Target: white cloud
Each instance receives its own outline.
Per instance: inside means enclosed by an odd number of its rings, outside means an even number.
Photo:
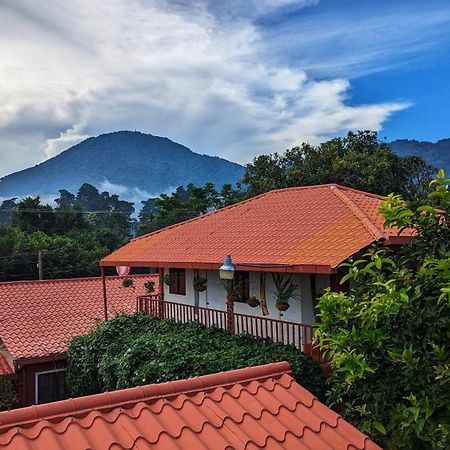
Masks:
[[[79,123],[63,132],[60,132],[59,138],[50,138],[46,140],[43,150],[44,151],[45,159],[48,159],[58,154],[62,151],[84,140],[90,136],[82,133],[86,125]]]
[[[356,128],[379,129],[390,115],[408,106],[408,102],[400,101],[352,106],[347,105],[350,85],[344,77],[314,80],[294,61],[280,63],[273,55],[275,48],[251,18],[258,3],[260,15],[281,7],[304,7],[316,4],[316,0],[267,0],[259,2],[232,1],[241,5],[242,16],[232,20],[216,12],[206,0],[187,3],[151,0],[72,0],[49,0],[43,4],[20,0],[3,0],[0,5],[0,28],[3,32],[0,47],[0,155],[3,161],[0,176],[53,155],[87,136],[120,129],[135,129],[169,137],[201,153],[215,154],[244,163],[259,153],[273,151],[307,140],[315,142]]]

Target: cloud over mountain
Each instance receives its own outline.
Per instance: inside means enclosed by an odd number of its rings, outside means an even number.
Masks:
[[[218,155],[244,163],[258,153],[279,150],[305,140],[316,142],[353,128],[378,129],[390,115],[408,106],[408,102],[395,100],[376,104],[348,105],[350,82],[342,76],[314,78],[295,60],[281,62],[275,55],[274,41],[266,38],[266,31],[260,22],[271,14],[281,13],[286,8],[297,13],[315,7],[317,0],[270,0],[250,2],[234,0],[226,7],[210,1],[100,0],[93,2],[85,0],[48,0],[45,4],[23,0],[3,0],[0,5],[0,27],[3,33],[0,48],[1,97],[0,112],[0,176],[43,160],[89,136],[117,129],[134,129],[169,136],[197,151]]]

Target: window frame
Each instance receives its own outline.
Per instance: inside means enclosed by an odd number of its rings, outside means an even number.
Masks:
[[[170,285],[169,286],[169,294],[186,296],[186,278],[187,274],[185,268],[169,268]]]
[[[49,401],[51,402],[39,403],[39,376],[44,375],[51,374],[59,372],[66,372],[67,370],[66,368],[63,368],[59,369],[55,369],[37,372],[35,372],[35,403],[36,405],[49,403],[55,401],[61,400],[63,399],[54,400]],[[64,388],[66,392],[66,386],[64,382]]]

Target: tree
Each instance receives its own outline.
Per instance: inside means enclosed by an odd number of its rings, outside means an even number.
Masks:
[[[431,183],[433,190],[424,200],[407,204],[400,195],[391,195],[381,210],[386,220],[385,225],[414,231],[417,235],[416,242],[394,251],[382,246],[371,249],[363,259],[345,264],[350,270],[343,280],[351,279],[355,285],[348,294],[327,291],[318,302],[319,321],[317,334],[319,343],[330,359],[334,371],[330,381],[329,401],[360,429],[369,434],[387,448],[398,449],[450,449],[450,200],[449,179],[440,171],[436,180]]]
[[[7,199],[2,202],[0,206],[0,225],[4,225],[7,226],[11,225],[12,216],[12,212],[17,208],[17,206],[16,202],[17,198],[10,198],[12,199]]]
[[[17,396],[12,382],[8,377],[4,376],[0,376],[0,411],[3,411],[11,409],[17,406],[18,402]]]
[[[410,198],[427,192],[429,182],[432,175],[432,167],[419,157],[411,157],[403,158],[395,155],[386,143],[378,142],[377,132],[361,131],[348,133],[347,137],[333,139],[316,146],[306,144],[287,150],[282,154],[262,155],[254,159],[252,163],[248,164],[242,181],[247,187],[247,196],[251,197],[274,189],[297,186],[303,186],[328,183],[334,183],[386,196],[392,192],[396,192]]]

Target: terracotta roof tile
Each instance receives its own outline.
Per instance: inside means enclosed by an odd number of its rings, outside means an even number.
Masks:
[[[289,363],[282,362],[156,385],[151,385],[14,410],[0,414],[0,448],[11,449],[25,448],[30,450],[39,449],[53,450],[60,449],[151,449],[222,450],[291,449],[337,450],[359,449],[380,450],[377,445],[337,414],[321,403],[291,377]]]
[[[87,332],[100,320],[104,319],[102,278],[90,278],[13,282],[0,282],[0,340],[15,359],[46,356],[66,352],[69,340],[73,337]],[[157,276],[135,276],[134,288],[122,288],[122,277],[107,277],[107,287],[108,309],[110,315],[121,313],[133,313],[136,309],[136,297],[145,293],[144,282],[151,278],[156,282],[155,286],[157,290]]]
[[[139,237],[102,260],[101,264],[106,266],[120,264],[158,266],[200,267],[207,264],[219,267],[225,255],[230,253],[235,263],[270,265],[290,265],[297,268],[313,266],[320,266],[322,271],[334,269],[345,259],[379,239],[397,237],[398,229],[383,229],[383,218],[378,210],[385,198],[337,185],[326,185],[292,188],[273,191],[188,221]]]

